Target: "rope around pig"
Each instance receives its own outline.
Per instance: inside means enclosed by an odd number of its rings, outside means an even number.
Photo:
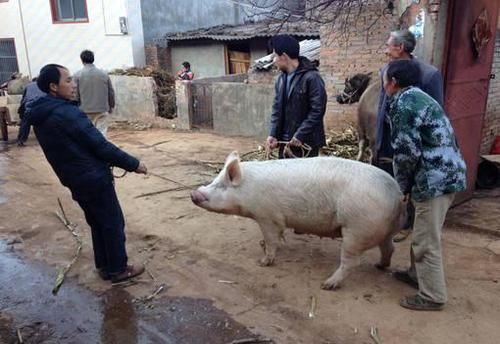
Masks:
[[[290,141],[278,141],[278,145],[284,144],[283,155],[293,158],[307,158],[309,155],[312,149],[309,145],[304,143],[298,146],[301,150],[301,156],[298,156],[293,153],[290,143]],[[272,154],[272,150],[267,147],[266,146],[264,160],[277,159]],[[244,160],[250,156],[255,153],[259,154],[263,151],[259,150],[248,152],[241,155],[241,160]],[[121,175],[116,175],[114,172],[114,165],[111,170],[113,178],[118,179],[125,177],[127,173],[125,169]],[[251,159],[251,158],[247,160],[263,160],[261,159]]]

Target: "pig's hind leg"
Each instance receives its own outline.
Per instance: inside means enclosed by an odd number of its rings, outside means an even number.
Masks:
[[[333,275],[328,278],[321,286],[322,289],[328,290],[332,290],[338,288],[343,280],[347,277],[352,270],[360,264],[360,253],[358,249],[349,243],[352,239],[344,237],[344,240],[342,244],[341,255],[341,261],[340,265]]]
[[[258,264],[261,266],[271,266],[274,262],[277,250],[280,244],[280,240],[283,236],[283,233],[285,229],[285,226],[282,226],[277,223],[273,222],[258,222],[264,237],[264,242],[260,242],[265,254],[263,258],[259,260]]]
[[[379,246],[381,254],[381,259],[379,263],[375,264],[375,266],[379,269],[383,270],[389,267],[391,263],[392,253],[393,255],[394,249],[393,240],[392,235],[388,235],[384,240]]]

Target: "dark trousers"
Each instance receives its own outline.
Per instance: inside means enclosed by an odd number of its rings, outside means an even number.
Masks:
[[[20,121],[20,126],[17,139],[18,142],[22,142],[22,143],[26,142],[29,136],[30,130],[30,126],[27,121],[26,115],[20,115],[21,123]]]
[[[123,272],[126,268],[128,259],[125,244],[126,239],[124,231],[125,224],[123,214],[112,183],[108,183],[89,191],[73,191],[73,198],[77,201],[84,212],[86,220],[91,229],[95,263],[96,268],[104,271],[110,274],[117,274]]]
[[[407,207],[407,216],[403,229],[412,229],[413,227],[414,222],[415,218],[415,208],[412,202],[408,200]],[[394,174],[392,162],[387,161],[383,159],[374,159],[373,161],[373,165],[383,170],[388,173],[394,178]]]
[[[291,146],[290,146],[292,153],[294,156],[290,156],[286,155],[285,157],[285,151],[284,153],[285,148],[285,144],[280,144],[279,147],[279,159],[294,158],[295,155],[295,157],[300,158],[304,157],[307,153],[308,151],[299,147]],[[319,152],[319,147],[313,147],[307,156],[308,157],[314,157],[318,156]]]

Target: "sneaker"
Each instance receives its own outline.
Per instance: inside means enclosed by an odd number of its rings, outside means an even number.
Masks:
[[[117,274],[111,276],[111,281],[112,283],[116,283],[126,281],[141,274],[145,272],[145,267],[142,265],[138,267],[136,267],[132,265],[128,265],[125,270],[124,272]]]
[[[444,303],[438,303],[424,299],[417,294],[413,296],[408,296],[400,300],[400,305],[405,308],[413,310],[426,311],[441,311],[444,307]]]
[[[404,229],[400,231],[393,237],[393,242],[398,243],[404,241],[411,233],[411,229]]]
[[[403,270],[401,271],[394,271],[392,274],[393,277],[398,280],[405,283],[418,290],[419,288],[419,286],[418,281],[414,280],[409,274],[407,270]]]

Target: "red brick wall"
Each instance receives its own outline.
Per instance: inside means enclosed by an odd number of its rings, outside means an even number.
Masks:
[[[340,129],[355,122],[357,104],[343,105],[336,103],[336,96],[344,87],[345,78],[350,77],[358,73],[376,72],[374,77],[378,76],[378,70],[387,62],[384,54],[385,44],[391,30],[395,29],[399,19],[395,10],[393,15],[379,16],[386,5],[385,2],[376,1],[371,5],[365,7],[359,17],[350,21],[348,38],[338,36],[339,29],[329,24],[322,25],[320,32],[321,41],[320,62],[320,70],[326,84],[328,98],[327,113],[325,117],[325,124],[328,129]],[[375,24],[367,31],[366,29],[375,22]]]
[[[159,66],[158,55],[158,50],[156,45],[152,44],[147,44],[146,43],[145,48],[146,65],[152,66],[157,68]]]
[[[493,142],[496,136],[500,134],[500,29],[498,28],[496,36],[496,40],[493,64],[491,73],[496,75],[495,79],[490,80],[489,93],[488,95],[487,108],[484,121],[481,148],[481,154],[489,154]],[[500,24],[500,20],[499,20],[499,28]]]
[[[151,66],[172,72],[176,72],[171,70],[172,66],[171,65],[171,58],[170,49],[167,47],[162,47],[157,45],[151,44],[145,44],[146,65]]]

